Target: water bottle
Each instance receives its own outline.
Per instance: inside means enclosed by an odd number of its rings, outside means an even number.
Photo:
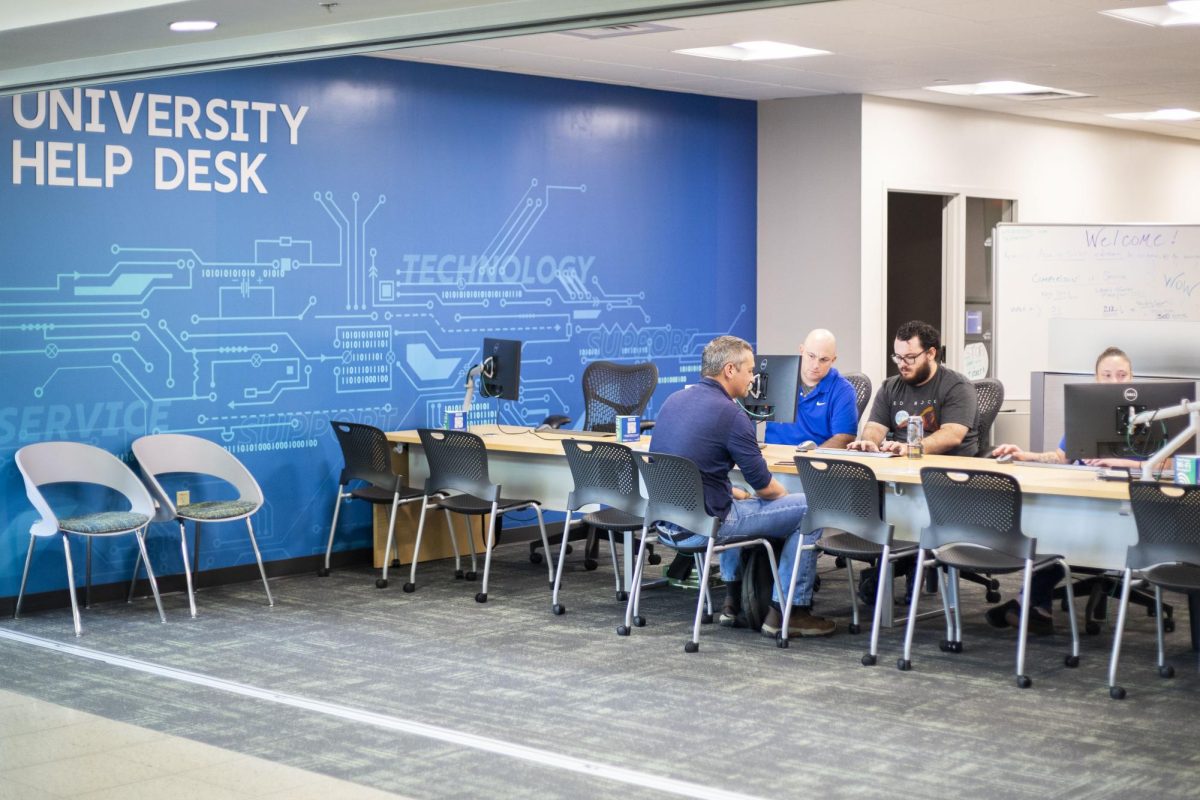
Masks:
[[[907,454],[909,458],[915,459],[919,459],[923,457],[924,448],[923,441],[923,418],[917,415],[909,415],[907,422]]]

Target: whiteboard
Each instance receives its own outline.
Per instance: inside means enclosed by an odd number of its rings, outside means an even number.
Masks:
[[[1007,399],[1029,400],[1031,372],[1049,370],[1051,351],[1057,346],[1050,335],[1050,320],[1087,320],[1200,321],[1200,225],[1042,225],[1002,223],[996,227],[993,254],[996,376],[1004,383]],[[1097,341],[1093,347],[1097,355],[1105,346],[1122,344],[1116,341]],[[1171,326],[1164,325],[1164,336]]]

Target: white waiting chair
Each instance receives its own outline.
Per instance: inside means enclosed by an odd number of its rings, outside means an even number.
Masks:
[[[194,577],[200,544],[202,523],[234,521],[244,519],[269,605],[273,606],[273,599],[250,518],[263,505],[264,497],[258,484],[241,462],[220,445],[196,436],[169,433],[145,436],[133,441],[132,449],[157,506],[153,522],[178,521],[191,617],[195,618]],[[162,485],[160,477],[168,474],[191,474],[215,477],[232,485],[239,495],[236,499],[199,501],[177,506]],[[195,533],[190,567],[187,553],[186,524],[193,521]],[[130,589],[131,597],[138,572],[136,563]]]
[[[60,535],[63,544],[75,634],[79,637],[82,632],[70,549],[72,536],[86,537],[90,547],[90,537],[133,534],[137,542],[140,560],[146,558],[145,539],[146,530],[154,514],[153,502],[146,488],[128,466],[108,452],[87,444],[68,442],[44,442],[25,446],[16,452],[15,461],[25,483],[27,495],[40,517],[30,528],[30,540],[13,618],[19,617],[36,538]],[[42,486],[67,483],[100,485],[121,494],[129,505],[127,510],[99,510],[58,517],[41,491]],[[161,621],[166,622],[155,578],[147,561],[147,574]]]

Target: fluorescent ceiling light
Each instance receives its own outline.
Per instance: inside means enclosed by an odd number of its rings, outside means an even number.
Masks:
[[[1150,26],[1165,27],[1188,25],[1200,25],[1200,4],[1195,0],[1173,0],[1166,5],[1161,5],[1116,9],[1100,11],[1101,14],[1122,20]]]
[[[170,23],[169,30],[176,32],[199,32],[210,31],[214,29],[218,26],[217,22],[209,20],[182,20]]]
[[[1162,121],[1185,122],[1200,119],[1200,112],[1179,108],[1169,108],[1148,112],[1122,113],[1109,114],[1105,116],[1125,120],[1148,121]]]
[[[749,41],[730,45],[682,49],[673,52],[686,55],[736,61],[752,61],[784,59],[832,54],[828,51],[769,41]]]
[[[923,87],[927,90],[966,96],[993,95],[1031,95],[1052,94],[1056,96],[1085,96],[1081,93],[1025,83],[1018,81],[1001,80],[969,84],[947,85],[935,85]]]

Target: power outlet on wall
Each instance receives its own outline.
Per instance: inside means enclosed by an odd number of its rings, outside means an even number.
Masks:
[[[176,506],[184,506],[190,504],[190,491],[184,490],[176,492],[175,503]]]

